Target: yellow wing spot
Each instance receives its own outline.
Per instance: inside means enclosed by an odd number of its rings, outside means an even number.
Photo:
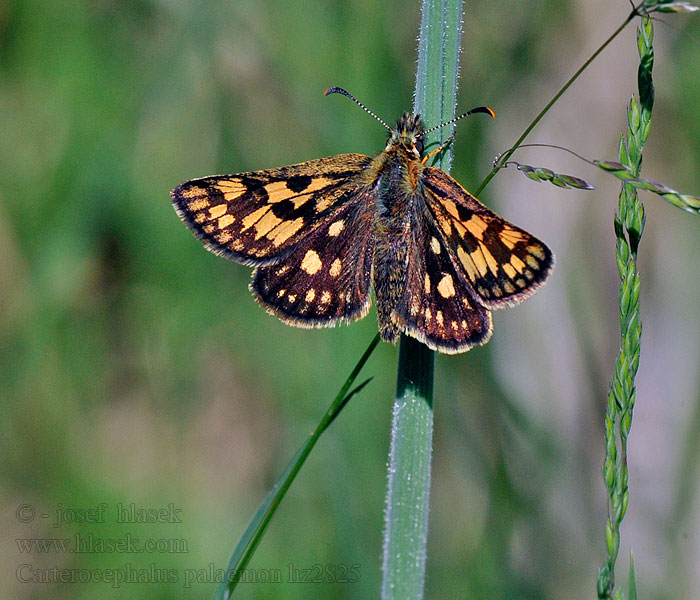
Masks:
[[[218,219],[217,225],[219,229],[223,229],[227,227],[233,223],[235,219],[232,215],[228,214],[226,214]]]
[[[313,301],[315,297],[316,293],[314,288],[310,288],[307,292],[305,297],[305,301],[309,303]]]
[[[344,220],[340,220],[335,222],[331,224],[328,231],[328,235],[332,237],[338,236],[343,230],[345,226]]]
[[[477,290],[479,294],[483,297],[488,298],[491,296],[490,291],[486,288],[482,286],[478,286]]]
[[[437,221],[440,228],[445,234],[448,238],[452,232],[452,226],[450,220],[445,218],[439,215],[437,217]]]
[[[454,296],[456,292],[455,291],[453,280],[450,274],[445,274],[438,284],[437,288],[440,295],[444,298],[448,298]]]
[[[303,259],[301,265],[301,269],[310,275],[313,275],[320,270],[322,266],[322,262],[317,252],[313,250],[308,250]]]
[[[244,245],[242,241],[239,239],[234,239],[231,245],[234,251],[240,251],[244,249]]]
[[[188,203],[188,209],[193,212],[197,212],[206,208],[210,205],[208,198],[200,198]],[[183,192],[183,197],[192,197],[185,194],[190,194],[192,190],[187,191],[189,192]]]
[[[503,283],[503,289],[504,289],[506,293],[511,294],[515,292],[515,288],[511,282],[507,281]]]
[[[489,269],[485,257],[483,253],[478,251],[468,254],[480,275],[481,276],[485,276]]]
[[[466,320],[462,320],[461,323],[462,328],[466,330],[468,327],[467,321]]]
[[[455,320],[451,321],[451,326],[454,331],[458,331],[459,329],[459,324]]]
[[[509,249],[513,249],[517,243],[521,242],[526,239],[525,234],[522,233],[514,229],[506,227],[499,234],[499,238],[504,245]]]
[[[480,248],[489,269],[494,275],[497,275],[499,266],[491,252],[486,247],[482,245]]]
[[[424,289],[426,294],[430,294],[431,290],[431,283],[429,275],[426,273],[424,277]]]
[[[498,287],[494,287],[492,291],[493,291],[493,295],[497,298],[498,298],[502,297],[503,293],[502,289]]]
[[[204,212],[200,212],[195,215],[194,219],[195,223],[201,224],[208,220],[206,215]]]
[[[215,228],[214,224],[209,223],[204,225],[203,226],[202,228],[204,232],[208,234],[212,234],[214,232]]]
[[[526,265],[525,264],[520,258],[514,255],[512,255],[510,260],[510,264],[516,269],[518,273],[522,273]]]
[[[277,298],[282,298],[286,292],[286,289],[280,289],[277,293]]]
[[[481,217],[477,215],[473,215],[464,224],[467,229],[471,233],[479,240],[483,239],[483,232],[487,229],[488,225]]]
[[[541,246],[532,244],[534,245],[530,245],[526,248],[528,252],[529,252],[540,260],[544,261],[545,257],[545,254]]]
[[[414,297],[410,307],[410,314],[415,317],[418,314],[420,306],[419,303],[419,299],[416,297]]]
[[[473,261],[468,253],[460,246],[457,251],[458,257],[462,265],[465,269],[467,273],[469,280],[473,282],[477,279],[478,275]]]
[[[426,322],[428,322],[432,319],[432,315],[429,307],[426,307],[424,311],[425,318]]]
[[[182,197],[187,199],[196,198],[207,194],[206,189],[197,186],[193,186],[188,189],[181,191]],[[206,203],[206,199],[202,199],[205,201]],[[192,210],[198,210],[197,208]]]
[[[529,269],[525,269],[524,273],[523,273],[528,280],[533,280],[535,276],[533,272]]]
[[[209,216],[210,220],[217,219],[222,216],[226,213],[228,208],[226,204],[219,204],[214,206],[209,209]]]
[[[534,269],[538,269],[539,268],[539,264],[536,258],[528,253],[525,258],[525,263],[526,261],[527,265]]]
[[[255,241],[267,235],[282,222],[282,219],[276,217],[270,209],[255,225]]]
[[[342,263],[340,259],[336,258],[331,265],[331,266],[329,270],[329,274],[333,277],[337,277],[341,272],[342,267]]]
[[[290,221],[283,222],[276,230],[276,232],[272,238],[274,246],[279,246],[282,244],[293,235],[298,232],[304,224],[303,216]],[[267,237],[269,238],[273,233],[272,231]]]
[[[297,295],[295,294],[289,294],[288,296],[288,300],[290,304],[294,303],[296,301]]]
[[[459,215],[456,204],[453,201],[445,199],[443,201],[443,205],[449,214],[456,219],[459,220]]]
[[[270,209],[269,205],[265,205],[243,218],[241,223],[242,225],[241,232],[244,232],[260,220]]]
[[[322,292],[320,300],[320,303],[324,305],[329,304],[332,298],[332,296],[330,292],[326,290]]]
[[[501,267],[508,277],[512,279],[516,277],[517,276],[517,272],[513,266],[509,263],[505,263],[501,265]]]
[[[278,276],[282,276],[287,273],[290,269],[290,265],[284,265],[277,269],[276,274]]]
[[[440,254],[441,250],[440,244],[436,237],[431,237],[430,245],[432,250],[434,254]]]
[[[285,181],[278,181],[265,185],[264,189],[267,193],[269,203],[278,203],[287,200],[292,201],[295,209],[297,209],[308,201],[312,196],[308,193],[301,194],[288,188]]]
[[[223,193],[227,200],[233,200],[244,194],[249,189],[239,180],[232,180],[220,180],[213,186]]]
[[[442,311],[437,311],[436,314],[436,319],[438,323],[441,327],[444,325],[444,319]]]
[[[527,283],[523,278],[519,278],[515,280],[516,285],[521,288],[522,288],[526,287]]]
[[[222,245],[227,243],[231,240],[232,236],[230,232],[228,231],[223,231],[221,232],[215,236],[218,243],[222,244]]]

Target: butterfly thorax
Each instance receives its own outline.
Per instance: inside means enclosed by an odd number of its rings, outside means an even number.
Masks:
[[[395,341],[400,331],[399,324],[394,322],[395,309],[404,296],[411,253],[411,243],[412,219],[416,213],[417,203],[421,203],[420,194],[420,181],[423,168],[421,161],[422,141],[421,137],[423,129],[419,116],[404,113],[389,137],[385,150],[374,158],[367,172],[371,181],[372,194],[376,199],[374,226],[375,243],[373,261],[373,276],[380,330],[384,340]]]

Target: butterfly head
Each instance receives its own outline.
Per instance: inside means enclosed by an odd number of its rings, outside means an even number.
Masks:
[[[421,158],[423,151],[423,125],[419,115],[415,115],[405,112],[398,121],[396,128],[391,131],[388,141],[386,150],[401,148],[411,156],[417,159]]]

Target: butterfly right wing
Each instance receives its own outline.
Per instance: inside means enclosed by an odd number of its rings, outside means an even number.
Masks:
[[[302,240],[318,227],[332,219],[334,214],[354,198],[357,192],[357,184],[353,183],[372,159],[362,154],[342,154],[284,167],[224,176],[212,176],[185,182],[171,192],[173,204],[178,215],[210,251],[246,265],[259,266],[278,262]]]

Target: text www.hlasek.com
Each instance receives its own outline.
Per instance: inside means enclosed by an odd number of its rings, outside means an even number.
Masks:
[[[105,538],[97,537],[92,534],[82,535],[77,533],[71,538],[20,538],[15,540],[19,552],[23,554],[34,553],[58,553],[62,554],[73,553],[97,554],[102,553],[136,554],[145,553],[189,553],[187,540],[180,538],[149,538],[142,540],[128,533],[122,537],[112,538]]]

